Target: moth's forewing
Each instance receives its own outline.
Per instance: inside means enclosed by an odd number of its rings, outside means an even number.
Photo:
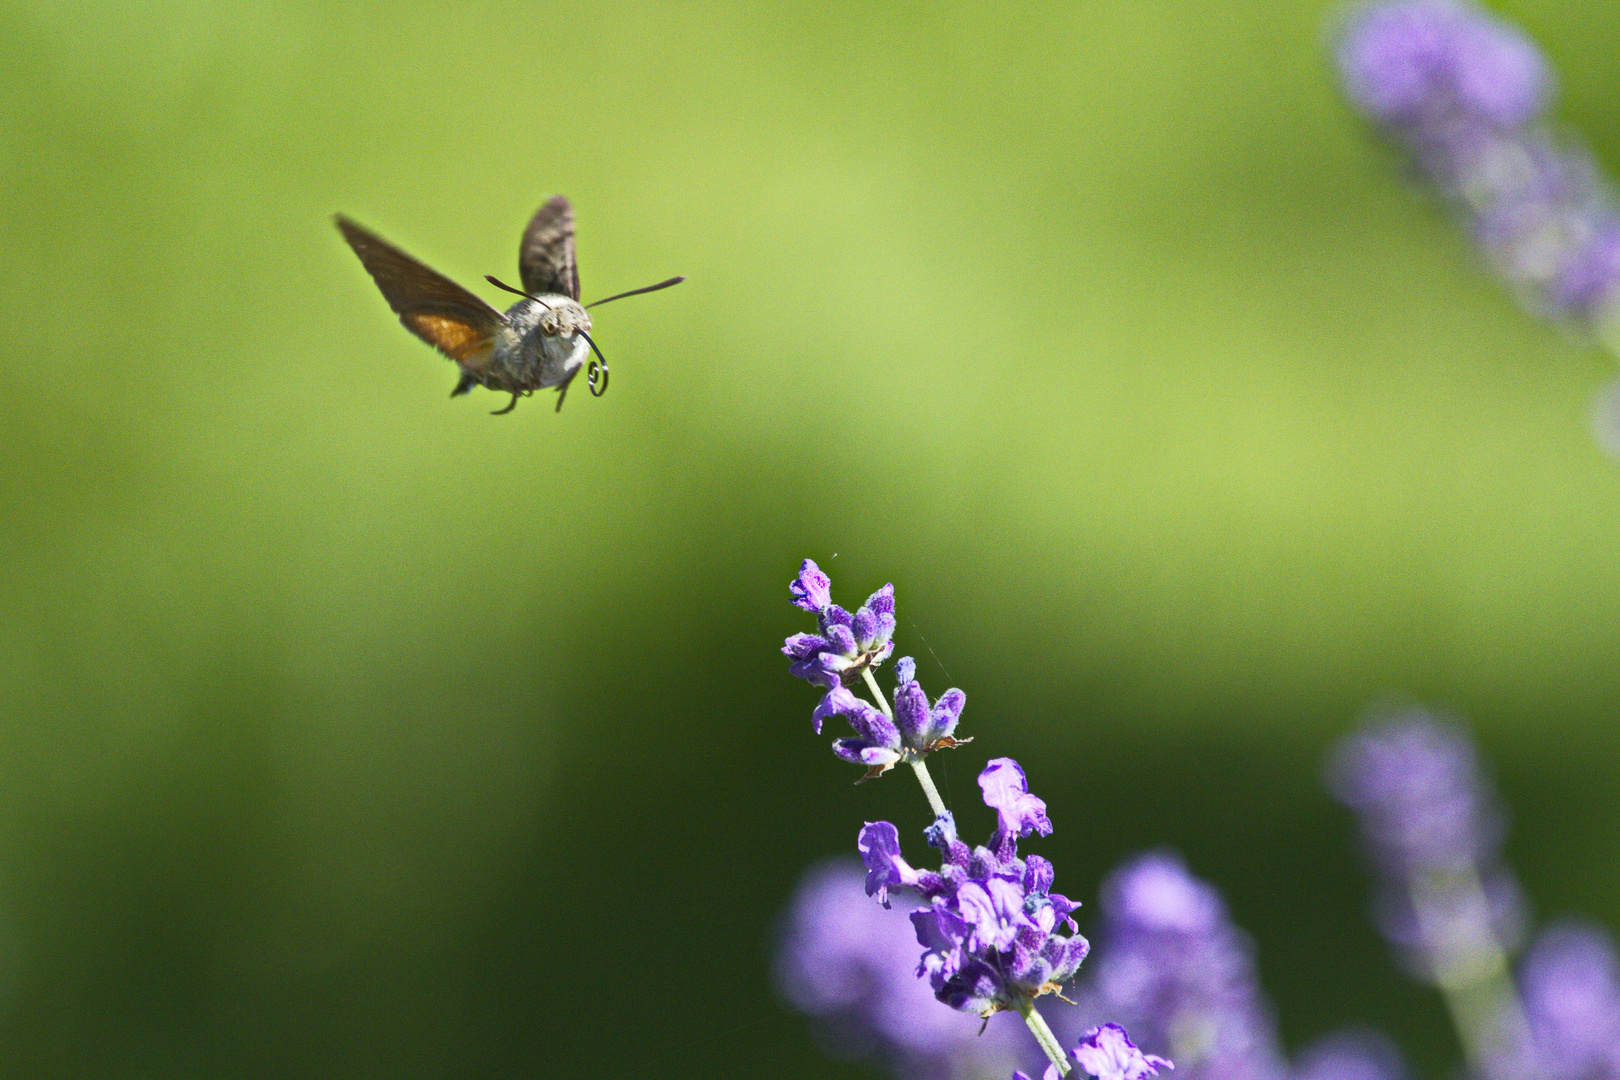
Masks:
[[[524,233],[519,254],[520,275],[525,291],[531,294],[561,294],[577,301],[580,295],[578,273],[575,253],[573,212],[567,199],[560,195],[546,202],[534,215]]]
[[[376,283],[386,300],[408,330],[466,368],[479,370],[488,358],[504,316],[482,300],[345,217],[337,215],[336,224]]]

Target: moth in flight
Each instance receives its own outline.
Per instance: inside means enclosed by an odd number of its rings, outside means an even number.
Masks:
[[[683,276],[581,305],[575,251],[573,210],[567,199],[559,195],[546,202],[534,215],[524,233],[519,254],[520,290],[487,276],[489,283],[522,297],[503,313],[341,214],[336,216],[337,226],[406,328],[456,362],[462,374],[451,396],[463,395],[476,385],[512,395],[510,403],[492,415],[511,413],[520,397],[548,387],[558,387],[557,410],[561,409],[568,387],[583,365],[594,397],[606,392],[608,364],[590,336],[592,324],[587,308],[622,298],[667,288],[684,280]]]

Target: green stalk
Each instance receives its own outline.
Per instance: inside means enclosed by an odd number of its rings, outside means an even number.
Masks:
[[[927,768],[925,760],[919,757],[909,763],[921,786],[936,819],[948,812]],[[870,668],[862,668],[863,678],[883,713],[892,721],[895,717],[886,695],[881,690]]]
[[[1035,1009],[1033,1000],[1024,1000],[1019,1003],[1018,1010],[1032,1033],[1048,1057],[1056,1066],[1061,1075],[1068,1075],[1072,1067],[1057,1038],[1039,1012]]]

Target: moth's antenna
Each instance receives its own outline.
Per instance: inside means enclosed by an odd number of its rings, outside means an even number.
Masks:
[[[551,310],[551,306],[533,295],[505,284],[491,275],[485,275],[486,280],[500,289],[526,298],[540,304],[548,310]]]
[[[683,276],[677,276],[660,283],[622,293],[584,305],[587,308],[631,296],[660,290],[680,283],[687,279]]]
[[[583,329],[576,332],[585,338],[600,361],[592,360],[587,368],[588,386],[592,395],[599,397],[606,393],[608,382],[608,363],[591,337]],[[597,382],[598,370],[602,379],[599,387]]]

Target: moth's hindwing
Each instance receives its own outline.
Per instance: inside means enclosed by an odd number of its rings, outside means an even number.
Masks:
[[[560,294],[578,301],[580,293],[574,238],[574,218],[570,203],[565,197],[559,195],[546,202],[535,214],[524,232],[519,255],[520,278],[526,291],[533,295]]]

